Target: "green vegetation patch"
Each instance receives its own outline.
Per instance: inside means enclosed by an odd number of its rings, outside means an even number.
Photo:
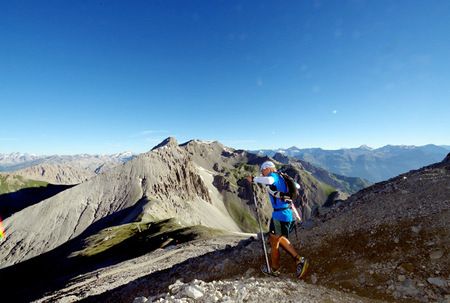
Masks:
[[[187,227],[179,225],[173,218],[160,221],[152,222],[136,222],[103,229],[98,233],[89,237],[85,240],[83,248],[79,251],[72,254],[71,257],[82,257],[115,256],[135,256],[150,252],[158,248],[162,248],[174,244],[178,244],[201,238],[210,238],[225,234],[224,231],[214,229],[202,226],[193,226]]]
[[[238,181],[243,179],[247,176],[252,175],[257,175],[259,172],[259,167],[256,165],[251,165],[244,163],[239,163],[237,166],[229,170],[227,168],[225,171],[225,178],[230,184],[230,185],[235,188],[230,191],[222,191],[225,206],[229,214],[234,221],[239,227],[242,231],[247,232],[258,232],[258,225],[257,221],[255,217],[248,208],[244,205],[242,200],[237,197],[238,193],[234,190],[238,188]]]
[[[326,198],[327,197],[334,192],[338,191],[337,190],[336,188],[324,182],[323,182],[316,178],[312,175],[305,173],[306,174],[301,174],[302,181],[314,187],[313,184],[315,184],[318,190],[324,194]],[[305,181],[308,180],[307,182]]]
[[[256,232],[260,229],[258,223],[256,219],[247,208],[242,205],[242,201],[238,198],[237,198],[232,194],[228,192],[224,192],[224,203],[227,210],[230,215],[242,231],[247,232]]]
[[[251,165],[244,163],[240,163],[234,168],[228,171],[226,175],[227,179],[229,180],[231,184],[237,186],[237,181],[242,179],[249,175],[256,175],[259,173],[259,169],[257,165]]]
[[[49,183],[43,181],[31,180],[21,177],[23,176],[13,175],[4,175],[0,174],[0,194],[4,194],[18,191],[19,190],[27,188],[46,187]]]
[[[337,191],[336,188],[333,187],[325,183],[321,182],[319,182],[319,185],[321,189],[325,194],[327,197],[331,194]]]

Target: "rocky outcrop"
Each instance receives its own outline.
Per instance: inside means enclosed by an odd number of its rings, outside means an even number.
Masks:
[[[338,203],[340,203],[347,199],[349,197],[348,194],[337,191],[333,192],[329,195],[327,200],[323,205],[323,207],[329,207],[333,206]]]
[[[131,302],[136,303],[141,303],[162,302],[166,303],[177,302],[202,302],[206,303],[213,302],[298,302],[346,302],[353,303],[370,302],[371,300],[317,286],[304,283],[299,283],[290,279],[285,280],[268,278],[260,278],[251,277],[232,280],[215,280],[208,282],[195,279],[191,282],[185,283],[179,280],[169,286],[167,293],[148,297],[137,297]]]
[[[163,148],[175,148],[179,145],[178,144],[177,140],[173,137],[168,137],[159,144],[152,148],[152,151],[155,150],[165,147]]]
[[[88,180],[97,174],[95,171],[91,171],[87,169],[79,167],[74,167],[69,165],[61,164],[54,164],[44,163],[37,165],[33,166],[16,171],[14,174],[19,175],[31,179],[43,181],[53,184],[60,184],[69,185],[78,184]]]
[[[273,156],[273,160],[274,158],[275,160],[284,164],[289,164],[291,160],[291,159],[288,155],[281,153],[277,153]]]
[[[223,176],[221,175],[216,175],[214,178],[214,186],[221,192],[225,190],[228,190],[228,192],[231,188],[230,182]]]
[[[232,168],[237,162],[245,161],[245,157],[238,153],[236,153],[234,149],[226,147],[220,143],[216,141],[212,142],[197,140],[191,140],[180,145],[180,147],[187,151],[191,156],[194,162],[198,165],[206,169],[210,170],[215,170],[220,167],[221,169],[226,168]]]

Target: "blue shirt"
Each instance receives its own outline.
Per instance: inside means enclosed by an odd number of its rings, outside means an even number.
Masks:
[[[269,194],[269,198],[274,209],[287,208],[287,209],[279,211],[273,211],[272,215],[272,219],[284,222],[290,222],[294,221],[294,218],[292,212],[290,203],[287,203],[280,199],[276,198]],[[273,177],[275,181],[271,186],[276,188],[276,191],[288,192],[288,188],[283,178],[278,174],[272,171],[267,177]]]

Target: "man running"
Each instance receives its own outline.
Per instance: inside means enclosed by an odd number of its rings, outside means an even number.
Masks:
[[[262,177],[247,176],[248,181],[266,185],[268,190],[269,196],[273,209],[272,217],[270,222],[269,239],[271,250],[271,274],[276,276],[280,274],[280,254],[279,250],[280,246],[293,257],[296,264],[296,276],[300,279],[304,277],[306,273],[308,265],[307,260],[299,255],[288,239],[290,233],[293,229],[295,224],[295,220],[291,205],[292,201],[289,201],[279,198],[279,193],[289,193],[288,187],[285,181],[277,171],[274,163],[270,161],[266,161],[261,166]],[[270,273],[264,264],[261,270],[265,273]]]

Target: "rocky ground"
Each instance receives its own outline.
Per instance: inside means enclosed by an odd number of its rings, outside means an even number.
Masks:
[[[158,249],[152,252],[136,258],[122,262],[113,266],[109,266],[77,277],[72,280],[63,288],[58,291],[51,293],[36,301],[37,302],[50,302],[54,301],[71,302],[101,294],[109,290],[130,284],[131,286],[138,279],[155,273],[169,269],[176,265],[212,252],[219,252],[223,250],[230,250],[230,247],[241,246],[240,241],[252,236],[248,234],[234,234],[211,239],[202,239]]]
[[[286,268],[279,278],[268,277],[262,274],[258,268],[262,261],[260,241],[252,237],[243,239],[244,235],[233,235],[214,239],[202,240],[157,250],[144,256],[76,278],[62,289],[49,295],[35,302],[74,302],[80,300],[90,302],[134,302],[177,302],[273,302],[281,300],[288,302],[376,302],[371,299],[360,297],[350,292],[346,293],[327,288],[313,283],[308,283],[295,279],[292,272]],[[288,261],[284,255],[284,262]],[[134,298],[137,294],[138,299]]]
[[[149,297],[138,297],[133,300],[133,303],[148,302],[229,302],[309,302],[347,302],[351,303],[355,302],[376,302],[376,300],[366,299],[352,294],[348,294],[333,290],[320,286],[312,285],[299,281],[282,279],[267,277],[256,277],[245,278],[243,277],[239,279],[222,280],[207,282],[200,280],[194,280],[189,283],[184,283],[178,280],[173,284],[169,285],[167,293]]]

